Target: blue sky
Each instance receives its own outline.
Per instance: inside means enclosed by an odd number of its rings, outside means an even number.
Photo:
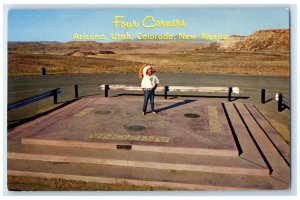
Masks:
[[[289,13],[287,9],[283,8],[225,8],[219,9],[215,8],[175,9],[160,9],[156,8],[150,9],[109,9],[92,9],[78,10],[72,9],[58,10],[10,10],[8,16],[8,41],[56,41],[63,42],[72,41],[73,33],[84,34],[105,34],[109,39],[109,34],[113,32],[122,34],[127,32],[135,36],[138,32],[154,34],[169,34],[176,35],[179,33],[194,34],[198,35],[204,32],[208,34],[244,35],[248,35],[258,30],[265,29],[285,29],[289,28]],[[164,19],[162,20],[184,19],[186,23],[186,27],[159,28],[147,29],[141,26],[135,29],[127,29],[115,28],[112,23],[115,15],[125,16],[125,21],[129,22],[133,20],[140,22],[146,16],[151,15],[157,20]]]

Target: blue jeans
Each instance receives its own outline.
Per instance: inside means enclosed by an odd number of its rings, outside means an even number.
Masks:
[[[145,90],[144,93],[144,99],[143,112],[146,112],[147,108],[147,106],[149,98],[150,98],[151,108],[152,113],[154,110],[154,90]]]

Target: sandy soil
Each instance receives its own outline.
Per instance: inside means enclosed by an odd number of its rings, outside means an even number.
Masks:
[[[79,181],[74,181],[59,179],[49,179],[30,177],[20,177],[8,176],[8,187],[10,191],[167,191],[171,189],[157,187],[145,186],[135,186],[124,184],[107,184],[95,183]]]
[[[289,76],[289,53],[254,52],[242,53],[231,52],[223,53],[204,52],[200,53],[152,54],[105,54],[101,55],[77,56],[50,55],[44,54],[8,54],[8,76],[38,75],[41,68],[46,68],[46,74],[88,74],[111,73],[137,73],[142,63],[146,63],[155,66],[157,72],[160,73],[170,72],[175,73],[197,73],[220,74],[239,74]]]

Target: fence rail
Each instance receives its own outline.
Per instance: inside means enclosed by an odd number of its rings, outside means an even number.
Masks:
[[[60,87],[55,89],[51,90],[34,96],[23,99],[13,103],[8,104],[8,108],[7,106],[8,111],[15,109],[19,107],[21,107],[34,102],[39,101],[41,100],[49,97],[52,96],[54,97],[54,104],[57,104],[57,95],[61,93]]]
[[[227,93],[228,95],[228,101],[231,101],[232,97],[232,94],[239,94],[240,92],[238,87],[202,87],[182,86],[160,86],[156,88],[156,91],[163,91],[165,99],[167,99],[168,93],[169,92],[191,92],[210,93]],[[100,90],[104,90],[105,92],[105,97],[108,97],[108,91],[111,90],[116,90],[135,91],[141,91],[141,87],[139,86],[118,85],[113,85],[103,84],[102,85],[98,85],[98,89]]]

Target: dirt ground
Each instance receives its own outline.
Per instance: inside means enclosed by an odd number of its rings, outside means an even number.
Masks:
[[[148,54],[105,54],[101,55],[77,56],[54,55],[44,54],[24,54],[14,53],[8,54],[8,76],[38,75],[41,68],[46,68],[46,74],[89,74],[112,73],[133,73],[138,71],[142,63],[146,63],[155,66],[158,73],[163,73],[167,72],[176,73],[195,73],[218,74],[236,74],[285,76],[289,76],[289,52],[243,52],[239,53],[235,52],[201,52],[197,53],[188,53]]]
[[[8,176],[7,183],[8,181],[8,188],[12,191],[167,191],[171,189],[157,187],[145,186],[136,186],[124,184],[108,184],[96,183],[80,181],[74,181],[59,179],[48,179],[33,177],[22,177]]]

